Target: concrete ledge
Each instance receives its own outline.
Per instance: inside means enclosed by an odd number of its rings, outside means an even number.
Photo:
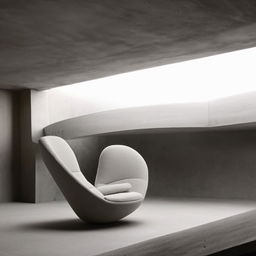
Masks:
[[[73,118],[64,120],[47,126],[44,130],[45,135],[54,135],[59,136],[65,139],[71,139],[81,137],[104,134],[137,131],[156,130],[172,128],[207,128],[224,127],[227,129],[232,129],[234,125],[240,128],[252,127],[256,121],[256,92],[238,95],[212,101],[199,103],[191,103],[175,104],[148,106],[128,108],[100,112]]]
[[[248,212],[210,223],[176,233],[167,235],[153,239],[103,254],[100,254],[106,256],[127,255],[125,256],[134,255],[140,256],[161,255],[171,255],[182,256],[186,255],[193,256],[206,256],[220,251],[254,241],[256,238],[256,209]]]

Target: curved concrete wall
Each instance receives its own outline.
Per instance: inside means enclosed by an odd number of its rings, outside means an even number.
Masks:
[[[254,185],[256,161],[254,155],[256,151],[254,120],[254,113],[256,108],[254,100],[256,93],[245,95],[235,96],[227,100],[222,99],[208,103],[206,113],[210,113],[214,119],[207,120],[207,124],[217,126],[225,121],[225,125],[230,125],[230,120],[235,124],[243,123],[242,130],[240,126],[235,130],[228,126],[227,130],[212,128],[184,128],[157,130],[159,129],[137,130],[136,134],[125,132],[107,135],[103,134],[74,139],[68,141],[75,152],[82,170],[89,180],[93,182],[97,166],[98,156],[104,147],[111,144],[123,144],[133,147],[140,152],[149,164],[149,196],[195,196],[254,199],[256,198],[256,189]],[[35,190],[36,194],[36,201],[42,201],[57,200],[62,198],[60,193],[41,160],[40,155],[36,154],[35,172],[36,176]],[[35,100],[39,106],[33,108],[32,118],[32,136],[35,142],[42,133],[42,129],[50,123],[49,115],[55,115],[48,112],[44,104],[39,104],[40,100]],[[70,113],[69,106],[64,106],[66,101],[62,101],[62,105],[55,105],[55,112],[62,112],[62,118],[72,118],[83,111],[87,113],[90,106],[86,107],[86,103],[72,102],[83,107],[78,109],[79,113],[73,109]],[[35,92],[32,96],[40,97],[47,92]],[[183,118],[192,117],[187,113],[183,112]],[[220,112],[217,116],[212,114]],[[247,123],[252,122],[252,127]],[[41,102],[45,102],[41,97]],[[33,117],[38,114],[37,118]]]
[[[235,125],[250,126],[256,122],[256,92],[232,96],[221,99],[198,103],[180,103],[160,105],[145,106],[141,106],[111,110],[84,115],[77,117],[71,118],[48,125],[44,130],[45,135],[55,135],[67,139],[104,134],[125,132],[144,131],[178,128],[210,128]]]
[[[255,185],[256,175],[256,160],[255,156],[256,148],[256,134],[254,130],[246,130],[242,131],[170,131],[161,133],[104,135],[95,137],[81,138],[68,141],[71,146],[74,150],[84,174],[92,183],[95,176],[99,154],[104,147],[113,144],[122,144],[130,146],[134,148],[144,156],[149,168],[149,181],[148,196],[155,197],[200,197],[223,198],[256,199],[256,189]]]

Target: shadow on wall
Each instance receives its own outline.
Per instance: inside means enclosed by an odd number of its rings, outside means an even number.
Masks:
[[[17,92],[11,92],[7,90],[0,90],[0,202],[11,201],[17,200],[19,196],[20,185],[19,166],[20,162],[19,153],[19,99]]]
[[[255,156],[256,148],[256,134],[254,130],[225,131],[191,131],[187,130],[182,132],[172,131],[157,133],[104,135],[92,137],[86,137],[68,141],[76,155],[81,169],[83,173],[90,182],[94,183],[97,167],[99,155],[106,146],[114,144],[120,144],[127,145],[135,149],[143,156],[149,167],[149,184],[147,197],[199,197],[222,198],[248,199],[256,199],[256,189],[255,185],[256,175],[256,160]],[[42,183],[42,188],[47,187],[52,195],[45,194],[44,188],[39,201],[48,201],[55,197],[60,191],[52,180],[44,179],[39,179]],[[49,173],[46,169],[40,173]]]
[[[94,182],[95,172],[99,155],[102,149],[107,146],[113,144],[123,144],[132,147],[136,150],[143,156],[147,163],[149,168],[149,178],[148,197],[202,197],[225,198],[250,199],[256,199],[256,189],[255,185],[256,175],[256,160],[255,156],[256,148],[256,134],[254,130],[242,131],[203,131],[189,132],[191,131],[179,132],[136,134],[99,136],[92,139],[83,138],[74,140],[69,142],[76,154],[80,163],[81,168],[90,181]]]

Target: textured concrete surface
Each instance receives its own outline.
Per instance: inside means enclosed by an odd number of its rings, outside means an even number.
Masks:
[[[102,256],[115,256],[119,255],[132,256],[134,255],[139,256],[153,256],[157,255],[166,256],[173,255],[178,256],[182,256],[186,255],[191,256],[212,256],[217,254],[229,256],[254,256],[256,251],[255,245],[256,235],[256,215],[255,217],[256,210],[252,210],[247,212],[216,221],[178,232],[158,237],[132,245],[105,253],[99,255]]]
[[[237,127],[237,130],[232,130],[230,126],[226,130],[180,129],[153,130],[138,132],[134,134],[127,132],[111,135],[92,136],[69,141],[78,159],[82,171],[88,180],[93,183],[101,150],[106,146],[113,144],[125,144],[138,150],[146,160],[149,166],[149,186],[148,195],[161,197],[178,196],[192,196],[225,198],[256,199],[256,192],[254,181],[256,177],[255,172],[256,164],[255,155],[256,147],[255,124],[251,126]],[[35,92],[36,98],[42,96],[49,101],[38,104],[34,109],[34,117],[32,121],[36,126],[32,125],[35,142],[38,138],[38,134],[42,134],[42,130],[46,122],[54,122],[61,118],[68,118],[79,115],[83,112],[88,113],[103,109],[101,105],[98,109],[89,102],[76,98],[67,98],[61,95],[58,104],[54,104],[59,94],[50,95],[50,97],[44,97],[49,92]],[[222,123],[227,117],[236,122],[246,122],[252,120],[255,116],[255,93],[238,96],[233,96],[226,101],[222,99],[217,101],[215,105],[210,105],[211,115],[216,110],[217,115],[213,115],[214,125],[219,125],[219,118]],[[33,167],[36,174],[35,193],[35,200],[39,202],[56,200],[61,198],[61,194],[35,149],[36,161]],[[108,127],[114,125],[103,118],[102,122],[97,121],[100,129],[100,124],[104,124]],[[223,106],[223,112],[217,105]],[[47,113],[47,103],[49,108]]]
[[[250,199],[255,200],[256,196],[255,180],[256,176],[255,172],[256,164],[255,154],[256,148],[256,139],[255,130],[245,130],[243,131],[178,131],[163,133],[133,134],[113,135],[76,139],[69,142],[77,157],[82,171],[88,180],[93,183],[94,181],[99,156],[102,149],[106,146],[113,144],[122,144],[130,146],[134,148],[143,155],[149,167],[149,181],[148,196],[167,198],[171,196],[188,196],[219,198],[231,198]],[[40,197],[43,201],[51,200],[47,193],[42,188]],[[41,187],[47,187],[47,181],[41,178]],[[46,172],[46,169],[41,169],[42,172]],[[56,187],[54,191],[59,191]]]
[[[59,255],[63,256],[67,255],[86,256],[94,255],[133,244],[163,235],[172,233],[187,229],[254,209],[256,206],[255,202],[212,200],[192,199],[194,200],[168,198],[170,200],[146,200],[142,207],[119,223],[108,225],[93,225],[82,222],[77,218],[66,202],[58,202],[35,204],[18,203],[0,204],[0,252],[1,256],[13,255],[16,256],[34,256]]]
[[[9,91],[4,90],[0,90],[0,202],[7,201],[13,201],[16,197],[17,183],[18,177],[17,168],[18,160],[17,153],[19,141],[17,137],[17,120],[18,116],[16,110],[15,94]]]
[[[125,0],[120,1],[80,0],[75,1],[63,0],[28,0],[0,0],[0,75],[2,88],[36,88],[40,89],[54,87],[144,68],[230,51],[256,46],[256,2],[252,0],[225,0],[221,1],[209,0],[163,0],[159,1],[151,0],[147,1]]]
[[[175,196],[185,196],[224,198],[231,198],[250,199],[255,200],[256,196],[255,180],[256,176],[255,170],[256,166],[255,152],[256,148],[256,137],[255,130],[250,131],[233,131],[189,132],[176,132],[127,135],[105,136],[101,137],[100,145],[103,147],[112,144],[122,144],[130,146],[138,150],[146,160],[149,168],[149,185],[148,196],[154,196],[164,197]]]
[[[19,184],[20,182],[19,200],[29,202],[34,202],[36,197],[35,190],[35,148],[32,142],[31,137],[31,132],[32,134],[31,127],[32,129],[31,120],[31,99],[29,90],[24,90],[19,93],[19,99],[20,103],[19,107],[20,123],[19,137],[20,141],[20,152],[19,150],[20,157],[20,165],[19,167],[20,171]]]
[[[188,196],[222,198],[231,198],[250,199],[255,200],[256,196],[256,192],[255,183],[256,175],[255,171],[256,165],[255,153],[256,149],[256,140],[255,129],[251,130],[231,131],[170,131],[158,133],[130,134],[107,135],[96,137],[82,138],[69,141],[78,159],[82,171],[88,180],[93,183],[95,176],[98,162],[98,158],[102,149],[106,146],[114,144],[122,144],[130,146],[140,152],[147,162],[149,169],[149,183],[148,196],[166,197],[175,196]],[[40,201],[46,201],[51,200],[58,191],[56,185],[43,177],[42,178],[37,189],[40,190]],[[44,190],[49,185],[53,194],[49,195],[49,190]],[[45,167],[38,170],[43,173],[48,172]]]
[[[64,119],[63,121],[55,122],[44,128],[45,135],[54,135],[59,136],[65,139],[70,139],[89,136],[94,136],[107,134],[128,133],[132,133],[136,132],[143,133],[153,133],[160,132],[164,130],[182,129],[189,128],[202,128],[208,128],[204,130],[228,130],[250,129],[256,126],[256,119],[255,115],[256,103],[256,92],[250,92],[202,102],[174,103],[144,106],[120,107],[113,110],[108,110],[106,105],[106,111],[94,112],[76,117]],[[75,105],[81,105],[77,102],[84,100],[78,99],[70,104]],[[65,113],[65,109],[59,104],[58,108]],[[37,94],[42,97],[46,92],[38,92]],[[80,112],[84,112],[83,107]],[[34,142],[38,138],[34,137]],[[41,115],[40,111],[37,115]],[[50,110],[48,115],[50,117]]]
[[[43,162],[37,145],[34,143],[29,147],[31,143],[31,138],[35,143],[43,134],[43,128],[51,122],[55,122],[61,119],[79,115],[85,112],[96,111],[98,106],[83,99],[78,99],[69,95],[63,94],[53,91],[47,91],[41,92],[24,90],[23,95],[23,101],[27,96],[27,102],[23,104],[23,125],[28,124],[24,128],[24,132],[22,135],[22,139],[24,143],[24,148],[27,147],[22,153],[24,179],[22,179],[23,187],[22,192],[25,193],[22,198],[27,202],[34,202],[51,201],[63,199],[63,197],[45,166]],[[95,160],[98,158],[98,138],[92,137],[81,141],[71,142],[82,166],[86,165],[87,174],[90,181],[94,181],[94,176],[97,165]],[[24,107],[26,104],[30,107],[25,110]],[[85,148],[81,153],[79,152],[80,148]],[[24,114],[27,113],[26,120]],[[26,192],[31,195],[26,196]],[[32,194],[34,198],[30,198]],[[30,136],[29,139],[25,136]],[[30,180],[32,183],[29,184]]]

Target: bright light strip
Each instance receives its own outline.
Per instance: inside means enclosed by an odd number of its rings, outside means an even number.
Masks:
[[[65,93],[71,94],[76,97],[87,99],[92,102],[103,104],[108,104],[108,106],[119,107],[174,103],[197,102],[208,101],[213,99],[220,98],[252,91],[256,91],[256,48],[249,48],[251,49],[242,50],[178,63],[141,70],[117,75],[94,80],[57,88],[52,90],[58,90]]]

